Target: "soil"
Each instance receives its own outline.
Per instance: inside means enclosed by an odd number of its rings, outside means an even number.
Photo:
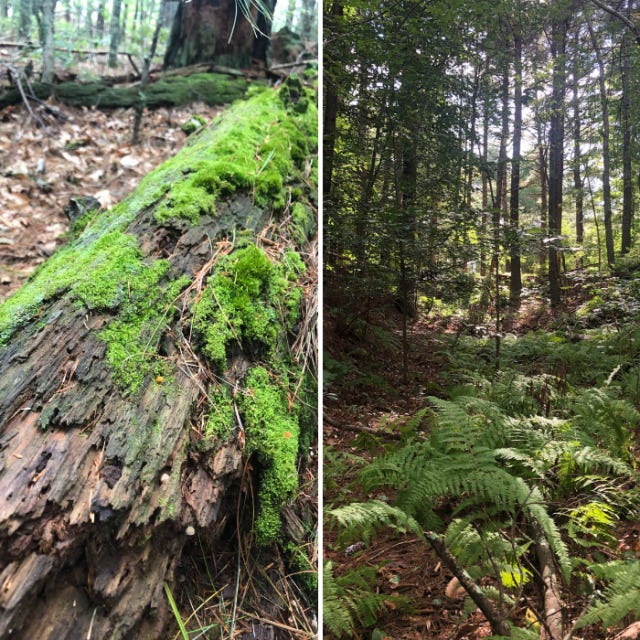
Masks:
[[[97,199],[106,210],[131,193],[144,176],[181,148],[188,136],[180,128],[196,114],[210,122],[222,109],[199,104],[170,109],[166,108],[146,112],[143,117],[139,146],[132,146],[131,141],[134,114],[132,109],[120,109],[107,112],[49,103],[34,109],[34,118],[23,105],[0,110],[0,301],[5,299],[22,284],[39,264],[46,260],[64,240],[71,221],[63,211],[70,199],[90,196]]]

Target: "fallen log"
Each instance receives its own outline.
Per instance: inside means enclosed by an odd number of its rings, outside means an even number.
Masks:
[[[294,522],[296,544],[316,528],[308,517],[281,516],[296,494],[301,455],[316,434],[313,321],[315,305],[312,237],[315,232],[317,115],[313,92],[291,79],[279,89],[262,89],[247,101],[235,103],[175,156],[146,177],[131,196],[107,212],[88,212],[73,224],[72,240],[43,264],[26,285],[0,306],[0,638],[164,638],[170,613],[163,585],[176,593],[178,569],[184,579],[189,555],[219,549],[233,540],[242,545],[243,565],[249,564],[248,540],[265,565],[276,542],[284,542]],[[271,638],[279,626],[292,624],[291,606],[279,604],[272,612]],[[301,629],[291,637],[310,637]]]
[[[224,73],[198,73],[187,77],[175,76],[164,77],[148,85],[144,92],[143,102],[145,107],[174,106],[200,101],[210,105],[221,105],[229,103],[243,96],[248,86],[247,81],[242,77],[237,77]],[[88,83],[68,82],[53,85],[37,82],[31,83],[34,96],[41,100],[51,97],[58,101],[73,106],[86,106],[104,109],[133,107],[140,103],[140,87],[136,85],[122,86],[110,86],[109,82],[102,80]],[[14,87],[4,90],[0,95],[0,109],[21,102],[22,97],[18,88]]]

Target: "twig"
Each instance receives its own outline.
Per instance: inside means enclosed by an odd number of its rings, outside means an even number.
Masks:
[[[19,91],[23,101],[30,115],[45,131],[47,127],[41,118],[35,114],[31,107],[29,100],[24,91],[21,80],[20,75],[16,68],[10,65],[7,65],[7,68],[11,77],[13,81],[16,85]]]

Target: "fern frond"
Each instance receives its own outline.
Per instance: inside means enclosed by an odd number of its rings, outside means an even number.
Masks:
[[[613,579],[612,583],[604,590],[603,600],[592,605],[578,621],[575,627],[580,628],[599,622],[606,628],[618,622],[631,613],[640,617],[640,562],[636,560],[626,563],[618,563],[614,566],[610,565],[609,569],[615,568]]]
[[[329,511],[330,515],[334,517],[345,530],[347,537],[356,537],[368,544],[375,531],[383,527],[390,527],[403,533],[409,531],[423,539],[422,529],[415,519],[401,509],[392,506],[379,500],[372,500],[366,503],[352,503]]]

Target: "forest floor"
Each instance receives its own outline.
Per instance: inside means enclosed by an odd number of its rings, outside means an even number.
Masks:
[[[478,609],[463,615],[463,596],[450,598],[444,593],[453,576],[431,550],[415,536],[386,529],[379,530],[369,544],[362,542],[350,545],[341,540],[334,521],[326,517],[327,511],[350,502],[362,502],[373,496],[365,494],[357,479],[358,472],[379,456],[383,455],[404,439],[404,428],[416,413],[428,405],[427,396],[445,397],[451,382],[447,377],[447,362],[454,358],[451,347],[470,327],[461,316],[445,319],[432,315],[423,317],[408,326],[408,378],[404,381],[401,355],[401,314],[389,303],[368,313],[358,332],[345,328],[340,308],[324,308],[325,373],[324,420],[324,560],[331,562],[334,575],[341,575],[367,567],[374,583],[369,585],[376,593],[388,596],[385,607],[376,614],[375,624],[365,629],[357,628],[353,637],[386,640],[478,640],[492,635],[490,625]],[[555,322],[546,300],[530,291],[518,313],[507,319],[508,330],[514,334],[551,330]],[[617,531],[618,551],[639,555],[640,524],[620,523]],[[570,314],[586,299],[580,286],[576,286],[566,311]],[[604,640],[601,632],[583,629],[573,636],[573,640]],[[427,434],[419,428],[411,434],[423,439]],[[538,597],[536,610],[544,610],[542,599]],[[577,617],[582,612],[576,609],[570,616]],[[619,629],[606,636],[612,639]],[[640,461],[639,446],[635,451]]]
[[[64,210],[71,198],[94,197],[106,209],[117,203],[133,191],[144,176],[181,148],[188,137],[180,128],[196,114],[210,121],[223,109],[196,103],[177,108],[165,108],[144,112],[139,145],[131,145],[134,112],[130,109],[118,109],[107,112],[86,108],[76,108],[58,104],[50,105],[61,117],[55,117],[39,108],[36,112],[42,123],[32,118],[24,106],[7,107],[0,111],[0,302],[19,288],[33,270],[63,243],[70,221]]]

